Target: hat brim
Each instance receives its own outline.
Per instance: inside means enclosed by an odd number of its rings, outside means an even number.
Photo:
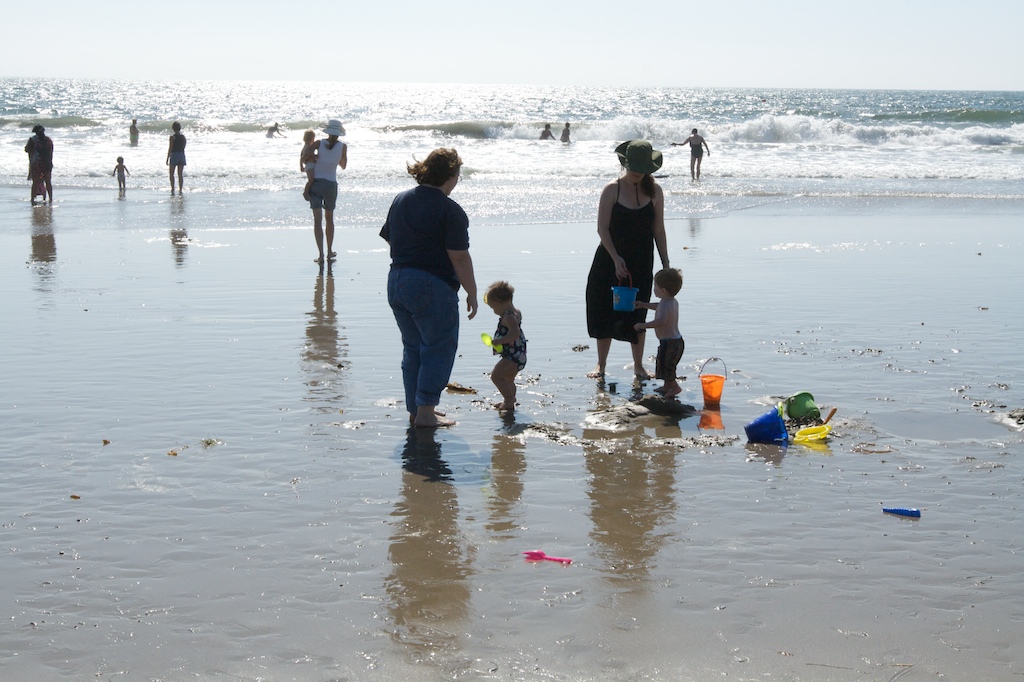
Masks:
[[[626,153],[629,146],[635,140],[629,140],[617,146],[615,150],[621,165],[629,171],[646,174],[650,174],[655,172],[661,168],[663,164],[663,156],[662,152],[652,148],[650,160],[641,163],[630,165]]]

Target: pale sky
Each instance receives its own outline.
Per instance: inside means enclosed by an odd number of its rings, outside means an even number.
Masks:
[[[635,2],[584,0],[545,3],[478,0],[368,0],[301,3],[221,0],[119,3],[91,3],[80,0],[51,0],[7,9],[8,27],[0,44],[0,76],[150,79],[206,79],[437,82],[560,85],[1024,90],[1024,0],[866,0],[859,2],[827,0],[721,0],[705,3],[665,0]]]

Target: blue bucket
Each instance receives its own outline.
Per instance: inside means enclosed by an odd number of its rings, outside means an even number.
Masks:
[[[777,409],[773,408],[749,423],[744,427],[749,442],[781,445],[788,444],[788,435],[784,422]]]
[[[639,289],[631,286],[616,286],[611,287],[613,299],[613,309],[616,311],[623,311],[630,312],[634,310],[636,298]],[[631,276],[628,284],[631,284]]]

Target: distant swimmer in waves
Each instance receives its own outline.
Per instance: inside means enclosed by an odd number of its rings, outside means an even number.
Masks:
[[[564,143],[570,143],[570,123],[566,122],[561,134],[560,141]]]
[[[705,149],[710,157],[710,149],[702,136],[698,134],[698,128],[692,129],[690,137],[686,139],[683,143],[672,143],[672,146],[682,146],[689,145],[691,150],[691,159],[690,163],[691,177],[694,181],[700,179],[702,157]]]
[[[137,124],[137,119],[133,118],[129,129],[130,141],[130,145],[134,147],[138,145],[139,135],[139,130]]]
[[[268,128],[266,135],[267,138],[281,137],[285,137],[281,132],[279,128],[279,124],[275,121],[274,125]]]
[[[541,134],[539,140],[554,140],[555,136],[551,130],[551,124],[545,124],[544,129]]]

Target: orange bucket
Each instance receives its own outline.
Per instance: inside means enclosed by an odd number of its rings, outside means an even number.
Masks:
[[[703,363],[699,372],[705,408],[714,409],[719,408],[722,393],[726,377],[725,376],[727,370],[724,361],[717,357],[711,357]],[[720,362],[723,366],[722,374],[705,374],[704,371],[705,366],[712,361]]]

